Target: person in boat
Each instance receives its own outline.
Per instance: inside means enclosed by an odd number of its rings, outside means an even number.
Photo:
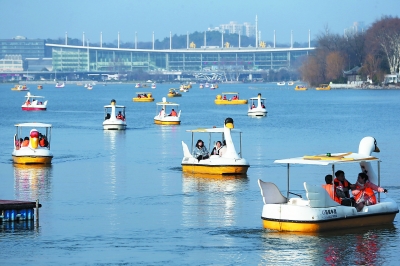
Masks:
[[[255,104],[253,102],[251,109],[255,108]]]
[[[225,94],[223,97],[223,100],[227,100],[227,98]]]
[[[219,155],[221,156],[225,153],[227,148],[226,145],[226,140],[223,140],[222,144],[223,144],[219,151]]]
[[[28,147],[29,145],[29,137],[25,137],[21,145],[21,147]]]
[[[48,147],[48,142],[46,136],[45,136],[40,133],[39,134],[39,145],[42,147]]]
[[[263,107],[265,110],[265,104],[264,106],[263,102],[261,102],[262,109]]]
[[[137,98],[141,98],[141,94],[139,94],[138,93]]]
[[[159,114],[160,117],[164,117],[165,116],[165,112],[164,108],[162,108]]]
[[[26,105],[30,105],[30,101],[29,98],[26,102]]]
[[[325,176],[325,180],[326,184],[322,186],[328,193],[330,197],[334,200],[335,200],[334,191],[332,182],[333,180],[333,176],[329,174]]]
[[[116,118],[119,119],[123,120],[124,118],[120,110]]]
[[[169,115],[170,116],[175,116],[176,118],[177,114],[177,113],[173,108],[171,112]]]
[[[356,181],[355,187],[352,191],[352,195],[354,196],[356,204],[356,208],[358,212],[362,210],[364,206],[368,206],[373,205],[377,203],[376,198],[374,191],[382,192],[387,193],[387,189],[385,189],[374,184],[367,179],[369,179],[367,174],[362,172],[358,174],[357,183]]]
[[[211,155],[219,155],[219,152],[222,147],[222,143],[219,141],[218,140],[215,144],[215,145],[211,153]]]
[[[197,142],[193,152],[194,157],[198,159],[198,161],[206,159],[210,158],[209,157],[209,153],[207,149],[204,145],[204,143],[200,138]]]
[[[351,190],[355,186],[349,182],[345,177],[345,173],[341,170],[339,170],[335,172],[334,187],[334,200],[340,204],[346,206],[353,206],[355,205],[354,198],[350,198],[350,194],[349,190]]]
[[[16,139],[15,142],[15,146],[17,150],[20,149],[21,145],[23,141],[23,140],[21,137],[20,139]]]
[[[143,94],[144,99],[145,98],[148,98],[147,94]]]

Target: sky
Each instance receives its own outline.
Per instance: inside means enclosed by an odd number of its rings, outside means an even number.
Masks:
[[[153,30],[155,39],[169,38],[170,33],[179,35],[197,31],[202,33],[208,28],[235,21],[241,24],[245,22],[255,24],[256,14],[258,18],[258,28],[261,33],[261,41],[274,41],[274,30],[277,43],[290,43],[292,31],[293,33],[293,42],[308,42],[308,35],[310,30],[312,40],[328,28],[330,32],[341,34],[356,22],[362,22],[367,27],[384,16],[400,17],[400,0],[261,0],[112,0],[0,0],[0,5],[2,25],[0,29],[0,39],[11,39],[17,36],[23,36],[29,39],[52,39],[65,38],[66,31],[69,38],[82,39],[84,31],[85,39],[92,43],[100,42],[100,31],[104,42],[113,42],[117,40],[119,31],[121,42],[134,42],[136,31],[138,41],[152,41]]]

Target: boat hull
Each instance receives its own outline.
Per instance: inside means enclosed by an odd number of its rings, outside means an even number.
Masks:
[[[248,112],[248,116],[265,116],[267,115],[267,111],[265,109],[263,110],[249,110]]]
[[[212,165],[190,164],[182,164],[182,170],[183,172],[192,173],[196,173],[201,174],[199,173],[218,175],[244,175],[246,174],[249,167],[249,165]]]
[[[13,162],[17,164],[51,164],[51,163],[53,156],[17,156],[13,155],[12,158],[13,158]]]
[[[246,104],[249,102],[246,100],[215,100],[215,104],[220,105],[233,105]]]
[[[133,100],[132,98],[133,102],[153,102],[154,100],[154,98],[133,98]]]
[[[170,121],[160,120],[154,119],[154,123],[160,125],[180,125],[180,121]]]
[[[47,108],[45,107],[22,107],[22,110],[27,111],[46,111]]]
[[[356,208],[341,205],[328,207],[313,207],[307,206],[308,201],[301,199],[292,199],[286,204],[265,204],[263,208],[262,217],[263,227],[271,230],[297,232],[317,232],[342,229],[355,228],[392,223],[396,215],[399,211],[397,204],[393,199],[385,198],[380,203],[370,206],[366,206],[358,213]],[[295,200],[294,203],[290,201]]]
[[[171,98],[174,97],[182,97],[182,95],[180,94],[168,94],[167,96]]]
[[[103,129],[106,130],[124,130],[126,129],[126,125],[118,124],[103,124]]]

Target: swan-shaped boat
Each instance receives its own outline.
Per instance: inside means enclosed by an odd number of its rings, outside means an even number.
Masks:
[[[141,84],[140,83],[136,83],[135,86],[135,88],[141,88]]]
[[[155,124],[164,125],[179,125],[181,121],[180,119],[181,111],[180,109],[179,111],[179,104],[171,102],[167,102],[165,97],[163,97],[161,102],[156,103],[157,108],[156,112],[157,112],[155,117],[154,118],[154,122]]]
[[[367,173],[371,182],[380,185],[380,161],[378,158],[371,156],[371,152],[379,152],[376,141],[373,137],[366,137],[361,140],[358,153],[335,153],[323,155],[308,156],[278,160],[274,162],[287,165],[288,180],[286,197],[282,195],[277,186],[271,182],[258,181],[264,203],[262,214],[263,227],[268,229],[282,231],[316,232],[340,229],[357,228],[365,226],[372,226],[392,223],[399,210],[398,206],[394,200],[389,198],[384,194],[378,194],[377,199],[378,203],[374,205],[366,206],[358,213],[355,207],[340,205],[330,197],[326,190],[322,187],[321,176],[317,178],[318,185],[309,184],[304,181],[304,186],[306,193],[306,199],[300,198],[289,198],[290,190],[289,184],[290,179],[289,174],[289,168],[291,164],[315,165],[331,166],[334,177],[335,166],[339,164],[348,164],[355,163],[361,166],[361,170]],[[378,175],[375,174],[372,168],[371,162],[377,162]]]
[[[253,97],[249,99],[249,103],[248,114],[250,116],[266,116],[267,112],[264,102],[266,101],[266,99],[261,97],[261,92],[260,94],[259,92],[257,97]]]
[[[241,131],[234,128],[233,118],[226,118],[224,122],[223,128],[216,128],[188,130],[187,131],[192,133],[192,147],[194,142],[194,133],[205,133],[209,136],[208,147],[208,151],[211,152],[211,135],[221,138],[221,134],[226,142],[226,147],[222,155],[212,155],[207,159],[199,160],[192,155],[186,143],[182,141],[183,152],[182,167],[182,172],[192,173],[222,175],[245,175],[250,166],[246,159],[241,158],[242,152],[237,153],[232,138],[231,133],[239,133],[240,137],[240,149],[241,147]],[[208,144],[205,140],[205,146]],[[222,141],[221,139],[215,139]]]
[[[137,92],[137,97],[132,98],[133,102],[153,102],[154,100],[153,96],[152,98],[152,93],[150,92]]]
[[[125,130],[127,126],[125,112],[125,106],[120,105],[116,105],[116,102],[113,98],[110,105],[106,105],[104,106],[105,110],[105,119],[103,122],[103,129],[106,130]]]
[[[151,85],[151,89],[156,89],[156,83],[152,83]]]
[[[249,100],[245,99],[239,99],[239,93],[237,92],[222,92],[222,95],[217,95],[215,100],[215,104],[220,105],[232,105],[247,104]]]
[[[27,111],[45,111],[47,108],[47,100],[43,102],[44,101],[41,101],[37,100],[45,97],[41,96],[35,96],[30,94],[30,92],[27,92],[27,94],[25,97],[27,98],[21,107],[22,107],[22,110]]]
[[[43,123],[21,123],[15,125],[17,130],[16,134],[14,136],[14,148],[12,154],[12,159],[15,164],[51,164],[53,156],[50,150],[51,134],[51,129],[52,125]]]
[[[65,83],[63,82],[61,83],[57,82],[55,86],[57,88],[64,88],[65,87]]]

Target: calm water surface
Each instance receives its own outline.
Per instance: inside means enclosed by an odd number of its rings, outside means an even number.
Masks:
[[[92,90],[87,90],[81,86],[71,85],[59,90],[52,85],[44,85],[44,90],[37,90],[35,85],[30,86],[32,94],[45,96],[49,100],[47,112],[23,112],[21,108],[25,93],[12,91],[10,85],[0,85],[3,97],[3,113],[0,122],[3,137],[0,141],[3,151],[0,155],[0,199],[39,200],[43,206],[40,210],[40,227],[34,230],[32,224],[3,224],[0,228],[0,245],[1,265],[58,265],[62,264],[73,265],[141,264],[146,265],[341,265],[396,265],[400,248],[399,214],[393,225],[380,228],[366,228],[313,235],[279,233],[262,229],[261,218],[262,200],[257,183],[258,179],[275,182],[286,194],[286,167],[272,163],[276,159],[330,152],[356,152],[361,138],[369,135],[376,138],[380,149],[382,185],[389,190],[389,195],[400,204],[399,163],[400,90],[370,90],[294,91],[293,87],[282,88],[271,84],[232,84],[221,84],[218,90],[199,89],[198,84],[180,98],[172,98],[182,108],[182,124],[178,126],[159,126],[152,123],[157,109],[155,103],[132,103],[135,92],[147,89],[134,89],[134,84],[98,85]],[[183,156],[181,142],[191,143],[191,135],[186,130],[201,127],[223,126],[225,117],[233,117],[236,128],[243,130],[243,155],[251,164],[245,178],[182,175],[180,164]],[[12,164],[11,155],[15,130],[14,124],[23,122],[44,122],[53,124],[52,147],[54,157],[52,167],[17,167]],[[267,100],[268,116],[263,118],[247,117],[247,105],[217,106],[213,101],[216,95],[224,91],[238,91],[241,98],[255,97],[260,92]],[[127,107],[127,131],[102,131],[103,106],[109,104],[111,99]],[[304,195],[303,181],[321,185],[330,168],[293,166],[292,171],[291,191]],[[158,102],[167,94],[168,88],[180,86],[161,84],[154,90],[150,90]],[[349,181],[355,182],[359,167],[347,166],[343,168]]]

